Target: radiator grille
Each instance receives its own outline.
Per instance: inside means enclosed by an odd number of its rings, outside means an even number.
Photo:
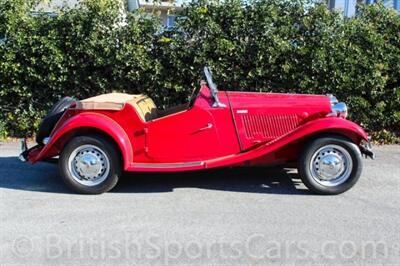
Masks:
[[[295,114],[268,115],[264,114],[256,114],[252,115],[242,115],[242,121],[245,129],[246,137],[249,139],[261,139],[259,138],[268,139],[273,139],[283,135],[294,129],[298,126],[300,122],[299,117]]]

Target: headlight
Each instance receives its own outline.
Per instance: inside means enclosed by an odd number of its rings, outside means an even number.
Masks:
[[[348,114],[348,109],[346,104],[342,102],[339,102],[336,97],[331,94],[327,94],[327,96],[329,99],[331,106],[332,112],[327,115],[327,116],[332,117],[339,117],[346,118]]]
[[[338,102],[337,98],[333,95],[331,94],[327,94],[328,99],[329,98],[331,105],[332,106],[338,103]]]
[[[340,102],[333,105],[332,106],[332,115],[330,116],[335,116],[339,117],[346,118],[348,114],[348,109],[346,104],[342,102]]]

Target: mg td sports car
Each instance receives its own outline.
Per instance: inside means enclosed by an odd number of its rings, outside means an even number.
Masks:
[[[21,140],[22,152],[19,159],[33,163],[58,156],[58,161],[60,176],[69,187],[78,193],[97,194],[111,190],[117,183],[119,178],[123,172],[161,172],[190,171],[222,167],[259,166],[293,163],[297,165],[299,174],[305,185],[314,192],[321,194],[339,194],[351,188],[358,180],[362,171],[362,153],[367,157],[374,157],[367,134],[361,127],[347,119],[347,107],[331,95],[315,95],[218,91],[209,69],[204,68],[207,82],[203,81],[193,92],[188,103],[165,110],[159,110],[149,96],[118,93],[105,94],[79,101],[67,97],[60,100],[43,120],[36,137],[37,145],[27,150],[26,140]]]

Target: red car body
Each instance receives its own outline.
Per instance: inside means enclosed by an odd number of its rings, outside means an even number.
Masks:
[[[222,105],[218,107],[213,106],[214,99],[207,85],[203,82],[192,107],[145,122],[132,105],[126,103],[121,110],[80,110],[74,102],[63,115],[52,131],[46,144],[30,150],[26,158],[32,163],[59,155],[66,143],[72,138],[84,133],[95,133],[103,136],[115,144],[121,156],[124,171],[142,171],[151,172],[184,171],[220,167],[248,165],[268,165],[292,162],[296,161],[304,144],[311,139],[329,133],[343,136],[359,146],[362,140],[368,141],[367,135],[360,126],[342,117],[332,114],[332,104],[330,97],[322,95],[310,95],[219,91],[218,96]]]

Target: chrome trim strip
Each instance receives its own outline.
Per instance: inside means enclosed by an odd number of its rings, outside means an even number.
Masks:
[[[131,164],[135,167],[148,168],[167,168],[182,167],[186,167],[199,166],[204,165],[204,162],[200,161],[202,162],[198,162],[180,163],[135,163]]]

